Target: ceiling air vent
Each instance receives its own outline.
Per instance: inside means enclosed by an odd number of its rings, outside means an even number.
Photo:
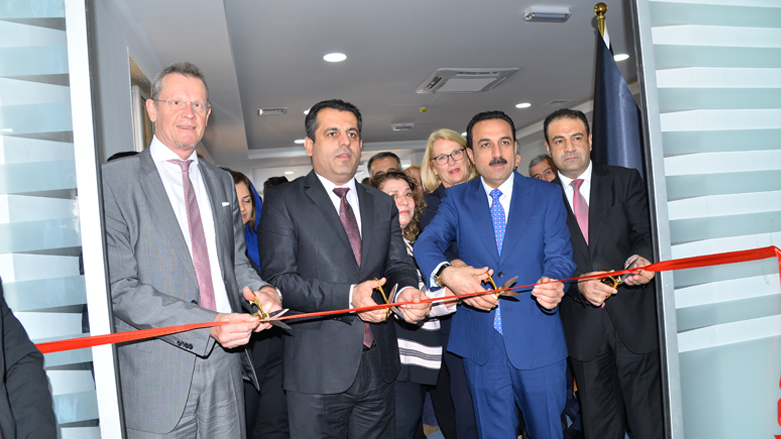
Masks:
[[[258,115],[261,116],[282,115],[287,114],[288,107],[271,107],[267,108],[258,108]]]
[[[460,69],[452,68],[438,69],[431,75],[416,89],[416,93],[422,94],[429,93],[470,93],[490,90],[520,70],[519,68],[466,68]]]
[[[413,129],[415,125],[415,124],[411,122],[409,123],[398,123],[392,124],[392,130],[397,132],[400,131],[407,131]]]
[[[563,107],[573,102],[575,100],[567,99],[559,99],[557,100],[553,100],[549,102],[542,105],[544,107]]]

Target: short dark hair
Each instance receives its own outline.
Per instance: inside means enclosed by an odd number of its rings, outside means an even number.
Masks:
[[[189,77],[196,78],[201,80],[206,90],[206,100],[209,101],[210,95],[209,89],[205,77],[199,68],[195,64],[185,61],[181,61],[172,64],[160,71],[154,78],[151,85],[151,99],[157,99],[162,91],[163,79],[167,76],[174,73]]]
[[[371,175],[371,165],[375,160],[380,159],[387,158],[389,157],[395,159],[398,165],[397,169],[401,171],[401,162],[399,157],[395,153],[386,151],[387,152],[381,152],[374,155],[370,158],[367,164],[367,170]]]
[[[282,176],[278,176],[274,177],[271,177],[266,180],[263,185],[263,187],[264,193],[269,189],[276,186],[289,182],[289,181],[286,177]]]
[[[529,171],[533,167],[542,162],[545,160],[551,160],[552,164],[552,160],[549,154],[540,154],[532,159],[529,164]]]
[[[580,119],[583,123],[586,129],[586,138],[590,133],[589,124],[587,119],[585,115],[582,111],[566,108],[555,111],[547,116],[544,122],[544,135],[546,143],[549,143],[548,134],[548,128],[549,124],[558,119],[566,118],[571,119]]]
[[[306,136],[314,141],[315,139],[315,132],[318,128],[317,121],[317,115],[321,109],[329,108],[341,111],[348,111],[354,114],[357,120],[359,136],[360,136],[362,129],[362,117],[360,112],[356,106],[348,102],[337,99],[332,99],[319,102],[311,107],[305,119],[305,124]]]
[[[473,144],[472,129],[475,124],[482,121],[487,120],[500,119],[505,121],[510,125],[512,133],[513,141],[514,143],[516,140],[516,136],[514,123],[508,115],[502,111],[498,110],[491,111],[487,111],[476,114],[469,123],[466,130],[467,134],[466,139],[468,148],[473,149]]]

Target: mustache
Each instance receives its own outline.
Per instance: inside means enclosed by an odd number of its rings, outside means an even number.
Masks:
[[[500,164],[507,164],[507,160],[502,157],[498,157],[493,159],[489,162],[489,166]]]

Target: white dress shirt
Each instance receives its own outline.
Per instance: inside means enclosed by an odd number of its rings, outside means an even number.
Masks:
[[[587,169],[579,176],[576,178],[584,180],[579,190],[588,205],[590,205],[590,189],[592,173],[592,164],[590,161]],[[563,175],[559,171],[558,175],[561,181],[566,196],[571,209],[574,213],[573,198],[574,200],[574,188],[570,185],[573,180]]]
[[[196,152],[194,151],[188,159],[193,161],[189,167],[189,176],[193,186],[201,215],[207,247],[210,265],[217,312],[226,313],[232,312],[225,285],[222,281],[222,275],[218,258],[214,218],[208,193],[199,168],[199,162]],[[189,250],[192,258],[192,247],[187,217],[187,211],[185,202],[181,168],[179,164],[170,162],[168,160],[180,160],[179,156],[161,142],[155,136],[150,145],[150,153],[155,164]]]

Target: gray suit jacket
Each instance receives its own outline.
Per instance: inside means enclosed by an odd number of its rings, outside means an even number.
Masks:
[[[117,332],[212,321],[217,313],[197,305],[200,295],[192,258],[150,153],[147,149],[137,156],[114,161],[103,166],[103,190],[106,233],[115,328]],[[196,356],[207,357],[216,344],[207,328],[121,345],[118,350],[122,394],[126,425],[130,428],[158,433],[171,431],[182,415],[192,380]],[[201,160],[199,164],[210,200],[215,224],[219,264],[233,312],[241,312],[244,302],[240,287],[248,286],[255,291],[266,284],[250,266],[245,254],[245,241],[234,184],[229,174]],[[250,358],[245,350],[240,349],[245,375],[256,383]]]

